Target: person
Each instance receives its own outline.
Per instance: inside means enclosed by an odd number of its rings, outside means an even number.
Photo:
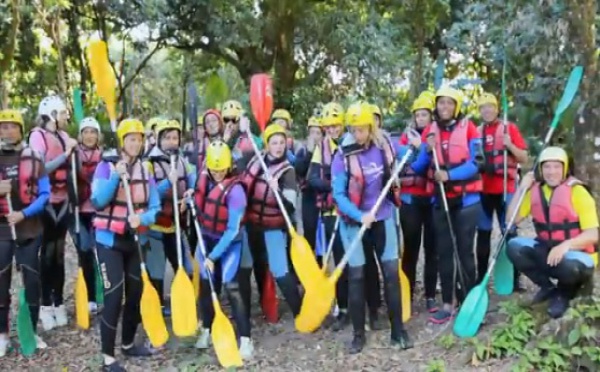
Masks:
[[[75,219],[70,227],[71,236],[77,250],[78,256],[83,272],[86,285],[90,312],[94,313],[98,310],[96,300],[96,263],[94,240],[93,218],[95,210],[90,201],[92,179],[97,166],[101,160],[102,156],[102,150],[100,146],[100,126],[97,120],[92,117],[86,117],[79,124],[79,144],[76,149],[77,169],[77,201],[79,205],[79,235],[77,235],[74,224]]]
[[[438,265],[434,239],[435,235],[433,228],[432,218],[431,191],[426,188],[427,181],[426,177],[415,173],[410,167],[406,167],[404,172],[400,175],[402,191],[402,204],[400,208],[400,222],[404,239],[404,249],[402,257],[402,269],[409,281],[412,297],[414,298],[417,267],[421,246],[423,244],[425,258],[423,276],[425,303],[426,310],[432,314],[437,312],[436,289],[438,278]],[[411,145],[415,149],[421,148],[421,137],[424,130],[433,120],[434,101],[429,92],[424,92],[413,102],[412,109],[414,123],[401,136],[399,140],[399,155],[404,155]]]
[[[179,267],[176,239],[176,228],[174,220],[175,207],[173,203],[173,183],[176,184],[178,199],[183,201],[179,204],[179,211],[181,215],[186,210],[184,199],[192,195],[196,179],[196,173],[193,168],[183,157],[179,156],[179,149],[181,141],[181,127],[176,120],[164,120],[155,127],[156,145],[146,157],[152,175],[157,183],[157,188],[161,201],[161,210],[157,216],[155,223],[150,226],[150,230],[147,234],[150,246],[150,250],[147,255],[147,263],[150,277],[159,294],[160,299],[164,301],[163,287],[166,257],[175,273]],[[187,261],[186,247],[182,244],[182,257]],[[170,308],[165,305],[164,310],[165,315],[170,315]],[[171,159],[175,155],[175,168],[172,168]]]
[[[333,240],[332,252],[335,264],[339,263],[344,255],[344,249],[340,235],[339,228],[335,229],[336,222],[339,218],[332,195],[332,187],[331,183],[332,177],[331,165],[334,157],[338,150],[341,138],[344,132],[344,109],[338,102],[330,102],[323,107],[321,122],[326,131],[326,135],[317,146],[312,156],[308,182],[317,193],[316,198],[316,204],[323,222],[325,233],[325,241],[327,246],[332,238]],[[336,299],[338,311],[332,330],[339,331],[346,327],[350,323],[348,312],[348,268],[345,267],[336,284]]]
[[[155,131],[156,126],[165,119],[158,117],[150,118],[146,124],[145,131],[145,138],[146,138],[144,146],[144,150],[143,154],[147,154],[153,149],[156,144]]]
[[[78,144],[76,140],[69,137],[65,129],[70,119],[70,115],[65,104],[59,96],[48,96],[40,102],[35,127],[31,130],[29,138],[29,146],[41,155],[51,184],[51,194],[49,202],[42,217],[44,228],[40,255],[41,265],[42,303],[40,310],[40,319],[44,330],[48,331],[56,327],[65,326],[68,322],[67,314],[64,304],[63,292],[65,279],[64,253],[66,236],[70,219],[69,213],[68,182],[70,165],[69,158]]]
[[[224,285],[232,311],[240,341],[239,345],[240,353],[244,359],[252,358],[253,346],[250,333],[250,319],[249,314],[245,308],[237,278],[237,273],[240,263],[242,244],[240,229],[247,203],[245,192],[238,178],[232,172],[232,161],[231,149],[223,142],[218,140],[211,143],[207,149],[206,165],[200,172],[195,188],[195,206],[199,212],[198,221],[201,227],[207,258],[201,254],[197,255],[202,270],[201,275],[202,279],[201,286],[200,301],[203,315],[201,332],[195,346],[200,349],[207,349],[210,344],[210,332],[214,317],[214,310],[209,286],[208,275],[211,275],[217,291]],[[209,274],[206,269],[211,270]]]
[[[20,111],[7,109],[0,111],[0,258],[0,359],[6,355],[10,347],[9,330],[9,314],[11,306],[11,287],[13,256],[20,269],[25,289],[25,295],[38,348],[43,349],[48,346],[37,334],[37,326],[39,313],[40,287],[39,263],[38,256],[41,243],[42,227],[41,216],[50,197],[50,182],[39,154],[27,147],[23,141],[24,121]],[[12,226],[16,228],[16,242],[13,243]],[[9,210],[8,197],[14,210]]]
[[[266,129],[263,135],[265,145],[265,152],[260,155],[266,164],[270,176],[266,178],[257,155],[250,162],[247,168],[241,176],[241,180],[246,188],[248,196],[248,205],[246,213],[246,226],[249,245],[252,255],[255,274],[260,293],[263,293],[261,278],[265,278],[269,269],[291,310],[294,317],[299,314],[302,299],[299,292],[297,279],[290,268],[288,254],[289,234],[283,212],[292,217],[297,206],[297,183],[294,169],[286,157],[286,141],[287,135],[284,128],[276,124],[271,124]],[[286,211],[281,210],[276,200],[275,192],[280,193]],[[244,293],[247,306],[250,302],[250,293]]]
[[[597,230],[599,226],[595,200],[582,181],[569,174],[569,159],[565,150],[559,147],[546,147],[538,157],[539,167],[536,173],[530,172],[524,176],[515,194],[519,195],[525,193],[522,203],[518,205],[518,197],[512,198],[507,210],[507,216],[511,216],[517,212],[516,225],[531,215],[536,234],[535,238],[523,237],[515,237],[508,241],[507,254],[514,266],[540,288],[533,298],[530,304],[538,304],[549,300],[547,311],[551,318],[560,318],[566,312],[572,299],[578,295],[593,287],[594,270],[598,263],[597,247],[599,234]]]
[[[209,109],[202,116],[196,132],[198,144],[198,154],[195,156],[195,145],[193,140],[184,144],[183,151],[184,155],[189,163],[193,165],[198,169],[202,167],[208,146],[213,141],[222,138],[224,129],[223,121],[219,110]]]
[[[440,265],[439,270],[441,282],[443,306],[429,318],[432,323],[442,324],[448,322],[454,314],[455,294],[457,302],[461,303],[474,285],[476,272],[473,246],[480,209],[480,193],[482,189],[482,183],[478,165],[481,160],[481,140],[476,126],[461,113],[463,98],[461,91],[448,87],[442,87],[436,92],[434,117],[435,121],[423,130],[421,150],[411,167],[416,174],[427,176],[426,190],[434,195],[433,224],[435,233],[436,249]]]
[[[139,157],[143,150],[145,133],[143,123],[136,119],[125,119],[117,126],[117,136],[120,152],[117,159],[105,158],[99,163],[94,174],[92,186],[91,202],[97,212],[93,220],[98,258],[104,285],[104,306],[100,314],[101,320],[100,324],[101,350],[103,358],[102,370],[106,372],[119,372],[126,371],[115,358],[115,341],[118,323],[122,308],[122,325],[121,350],[124,355],[130,357],[148,357],[155,351],[143,345],[135,345],[134,340],[138,326],[141,322],[140,303],[143,284],[141,278],[141,260],[134,234],[146,234],[148,226],[153,225],[161,208],[156,183],[147,164]],[[132,203],[136,213],[128,213],[128,200]],[[125,189],[123,178],[128,179],[129,191]],[[123,305],[123,293],[125,298]]]
[[[226,142],[232,151],[232,155],[235,163],[234,169],[241,174],[254,155],[253,148],[249,138],[250,135],[260,150],[263,146],[260,137],[253,135],[248,129],[249,121],[245,116],[245,112],[240,102],[235,100],[231,100],[224,103],[221,111],[225,127],[223,135],[223,141]]]
[[[490,253],[494,212],[497,217],[502,230],[504,233],[505,208],[513,196],[517,183],[517,164],[525,164],[528,160],[527,145],[517,126],[512,122],[503,123],[498,119],[499,109],[498,102],[495,96],[489,93],[483,93],[477,102],[483,122],[479,129],[483,144],[484,157],[482,175],[481,209],[477,233],[476,255],[477,259],[477,282],[480,283],[487,272]],[[514,290],[522,291],[519,279],[519,273],[515,271],[514,280]],[[504,190],[504,150],[508,151],[507,156],[506,190]],[[507,232],[512,237],[516,236],[515,230]],[[506,200],[503,199],[506,192]]]
[[[295,154],[299,151],[301,147],[301,143],[295,141],[292,136],[292,132],[293,120],[291,115],[289,111],[285,109],[276,109],[272,114],[270,123],[279,125],[285,128],[287,137],[286,143],[288,160],[293,164],[295,163]]]
[[[377,255],[383,271],[385,297],[388,307],[388,314],[391,325],[391,342],[403,349],[411,348],[412,344],[402,322],[401,293],[399,282],[398,236],[394,220],[393,208],[400,198],[392,198],[390,193],[376,212],[372,209],[384,186],[392,176],[391,172],[395,161],[395,152],[392,145],[376,126],[372,109],[367,103],[359,102],[350,106],[345,114],[346,126],[350,128],[350,134],[345,137],[334,157],[331,168],[334,200],[342,217],[339,228],[344,248],[349,257],[349,307],[353,330],[353,337],[349,351],[353,354],[361,352],[366,342],[365,331],[365,248],[372,248]],[[350,251],[351,246],[362,224],[368,229],[359,244],[357,249]]]
[[[371,104],[371,108],[375,117],[375,121],[377,128],[383,130],[383,116],[382,112],[380,108],[377,104]]]

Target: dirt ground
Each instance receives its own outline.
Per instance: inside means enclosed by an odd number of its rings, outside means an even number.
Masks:
[[[351,326],[338,333],[325,329],[310,335],[305,335],[295,332],[289,310],[281,298],[280,306],[282,318],[278,324],[273,325],[263,322],[258,303],[253,306],[253,337],[255,344],[255,355],[252,361],[247,362],[243,371],[307,371],[436,371],[430,367],[436,360],[444,360],[445,371],[510,371],[510,361],[496,361],[474,367],[470,365],[472,350],[466,347],[462,349],[455,347],[448,351],[440,345],[440,338],[452,332],[452,326],[440,326],[428,324],[422,299],[417,303],[416,313],[406,325],[415,343],[415,348],[403,351],[389,347],[389,329],[368,333],[367,346],[359,356],[348,356],[344,350],[351,338]],[[50,347],[38,352],[30,359],[24,358],[14,350],[2,360],[2,371],[79,371],[98,370],[101,363],[98,320],[93,318],[93,327],[87,331],[78,330],[74,325],[73,288],[77,263],[73,247],[70,243],[67,250],[67,305],[71,317],[69,326],[41,335]],[[153,357],[145,359],[127,359],[124,364],[129,371],[221,371],[213,351],[201,352],[193,348],[194,339],[177,339],[173,336],[166,347]],[[496,327],[502,327],[503,317],[497,312],[500,299],[492,293],[490,300],[490,311],[480,332],[482,337]],[[124,359],[117,350],[117,359]],[[418,292],[415,298],[423,299]],[[17,302],[14,297],[13,304]]]

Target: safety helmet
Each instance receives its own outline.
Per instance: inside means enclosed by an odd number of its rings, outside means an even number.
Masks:
[[[435,97],[436,103],[440,97],[448,97],[454,100],[456,104],[454,115],[455,119],[461,111],[462,106],[464,99],[463,93],[460,90],[452,88],[448,86],[444,86],[439,89],[436,93]]]
[[[244,111],[243,108],[242,104],[238,101],[234,100],[229,100],[224,103],[221,109],[221,113],[223,118],[231,118],[229,117],[237,118],[241,117]]]
[[[210,143],[206,151],[206,166],[209,170],[216,171],[221,171],[230,169],[232,166],[232,155],[231,151],[229,147],[224,141],[217,140]]]
[[[307,126],[308,128],[315,127],[321,128],[322,127],[320,119],[314,116],[313,116],[309,118]]]
[[[342,105],[336,102],[330,102],[323,107],[321,113],[321,126],[329,126],[344,125],[345,115]]]
[[[292,123],[292,117],[289,111],[285,109],[276,109],[273,113],[271,119],[271,121],[276,121],[274,120],[280,119],[285,120],[288,124]]]
[[[376,123],[375,122],[374,114],[371,108],[371,105],[363,101],[359,101],[351,105],[348,109],[345,116],[346,121],[346,125],[351,127],[371,125],[369,126],[374,127]]]
[[[277,134],[281,134],[287,137],[287,135],[286,131],[281,125],[277,124],[269,124],[271,125],[267,126],[263,134],[263,140],[265,144],[268,144],[269,139],[274,135]]]
[[[17,110],[11,109],[6,109],[4,110],[0,110],[0,123],[13,123],[17,124],[21,127],[21,131],[23,131],[24,127],[24,121],[21,112]]]
[[[146,129],[145,127],[146,132],[149,132],[154,133],[155,131],[156,126],[162,121],[165,119],[158,117],[153,117],[146,122]]]
[[[558,161],[563,163],[563,178],[566,178],[567,174],[568,174],[569,160],[568,156],[566,152],[563,148],[555,146],[551,146],[546,148],[540,153],[539,158],[539,162],[540,166],[547,161]],[[541,174],[541,166],[540,168],[540,176]]]
[[[383,117],[382,112],[379,106],[375,104],[371,104],[371,109],[374,115],[378,115],[381,120]]]
[[[434,100],[431,96],[422,94],[413,102],[411,109],[412,114],[413,113],[419,110],[427,110],[431,112],[434,110],[434,106],[435,106]]]
[[[223,120],[219,111],[214,109],[209,109],[203,113],[200,123],[204,126],[205,124],[205,120],[208,115],[212,115],[216,116],[219,122],[221,129],[223,126]]]
[[[477,105],[479,108],[484,105],[490,104],[498,108],[498,102],[496,98],[493,94],[485,92],[478,98]]]
[[[57,114],[63,111],[67,111],[67,107],[63,100],[57,95],[52,95],[44,98],[40,103],[38,109],[38,115],[42,116],[43,115],[47,116],[53,119],[52,113],[54,112]]]
[[[98,122],[95,118],[91,117],[85,117],[79,124],[79,133],[80,133],[86,128],[91,128],[96,129],[99,134],[101,130]]]
[[[145,134],[144,126],[140,120],[132,118],[128,118],[130,119],[125,119],[120,122],[117,128],[117,135],[119,146],[123,147],[125,137],[130,134],[138,133],[144,136]]]

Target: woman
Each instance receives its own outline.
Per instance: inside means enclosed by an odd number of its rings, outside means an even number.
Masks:
[[[433,313],[437,312],[438,308],[435,297],[438,274],[432,219],[432,210],[431,199],[432,195],[426,187],[427,179],[423,176],[415,174],[409,166],[401,173],[402,203],[400,210],[400,219],[404,240],[404,250],[402,256],[402,269],[409,279],[411,293],[414,297],[417,267],[423,235],[423,246],[425,251],[424,284],[425,305],[428,312]],[[399,140],[400,146],[399,150],[400,155],[404,155],[410,146],[418,150],[421,145],[421,136],[424,129],[432,122],[434,105],[433,97],[429,96],[429,92],[423,92],[414,102],[412,106],[414,125],[405,132]]]
[[[403,349],[411,348],[412,344],[402,323],[401,290],[399,283],[398,237],[394,219],[394,204],[399,201],[390,194],[376,211],[372,209],[383,188],[391,176],[391,172],[395,159],[395,154],[391,144],[376,126],[372,109],[368,104],[359,102],[350,106],[346,113],[346,124],[350,129],[350,135],[346,136],[335,154],[331,168],[333,187],[333,196],[341,216],[340,231],[345,251],[349,256],[349,305],[354,334],[350,349],[351,354],[360,353],[366,343],[365,328],[365,258],[365,248],[372,248],[377,255],[381,264],[384,278],[385,297],[388,307],[388,314],[391,325],[391,342]],[[354,239],[358,234],[362,224],[368,229],[356,249],[349,251]]]
[[[298,288],[298,282],[289,265],[287,245],[289,241],[289,235],[283,213],[276,200],[274,192],[278,192],[281,196],[288,216],[292,216],[297,206],[297,183],[294,169],[286,158],[286,130],[275,123],[266,128],[263,137],[266,144],[266,152],[260,155],[268,167],[269,177],[265,176],[259,160],[256,156],[251,160],[241,178],[246,188],[248,195],[248,205],[246,213],[248,239],[254,262],[255,275],[259,278],[264,278],[267,270],[270,270],[292,312],[294,317],[300,312],[301,298]],[[243,293],[247,306],[250,302],[250,293]],[[262,283],[258,280],[259,292],[262,293]]]
[[[10,293],[12,274],[13,256],[22,273],[26,299],[30,312],[33,329],[36,334],[39,313],[40,281],[38,256],[41,243],[42,227],[41,216],[50,197],[50,182],[45,172],[41,157],[26,146],[23,140],[24,122],[20,112],[16,110],[0,110],[0,168],[2,172],[0,179],[0,343],[0,358],[5,356],[10,347],[9,332]],[[37,348],[42,349],[48,347],[41,338],[36,335]],[[18,242],[14,242],[11,229],[14,225]],[[12,210],[11,212],[7,199],[10,195]]]
[[[209,286],[208,275],[212,275],[212,280],[218,290],[224,285],[236,324],[236,328],[240,338],[240,353],[244,359],[252,358],[253,346],[250,336],[250,318],[243,301],[238,283],[237,274],[241,258],[242,242],[240,228],[247,204],[245,192],[237,177],[232,174],[232,160],[231,151],[223,141],[214,141],[208,147],[205,167],[199,175],[195,191],[195,202],[198,213],[198,221],[201,227],[207,258],[201,254],[197,255],[202,267],[201,304],[203,319],[202,329],[195,347],[201,349],[209,348],[210,341],[210,331],[214,317],[214,310]],[[206,269],[211,270],[209,274]]]
[[[88,294],[89,308],[92,313],[97,311],[95,282],[96,274],[96,264],[94,243],[93,226],[92,220],[94,215],[95,210],[90,201],[92,179],[97,166],[101,160],[102,156],[102,151],[99,145],[100,141],[100,126],[96,119],[88,117],[82,120],[79,125],[79,145],[76,153],[78,166],[77,179],[77,184],[79,211],[79,235],[76,235],[74,226],[70,226],[70,232],[77,250],[80,263],[82,267]]]
[[[454,314],[455,299],[460,304],[474,285],[475,275],[474,241],[479,215],[480,192],[483,188],[478,164],[482,157],[481,140],[476,126],[461,114],[463,98],[462,92],[448,87],[442,87],[436,94],[434,117],[436,121],[423,130],[421,150],[412,166],[413,171],[418,174],[427,176],[426,190],[434,195],[433,223],[436,239],[436,246],[439,262],[443,262],[439,269],[441,281],[443,306],[429,318],[432,323],[441,324],[448,322]],[[447,211],[443,198],[447,201]],[[440,169],[436,169],[436,161]]]
[[[149,119],[147,123],[146,122],[145,137],[144,154],[148,154],[152,150],[156,144],[155,131],[156,126],[165,119],[157,117]]]
[[[122,330],[121,349],[124,356],[143,357],[152,355],[153,350],[141,345],[133,345],[137,328],[141,321],[140,302],[142,287],[140,264],[141,260],[134,234],[142,234],[147,231],[147,227],[153,224],[160,209],[160,200],[155,182],[148,167],[140,158],[144,143],[144,126],[138,119],[125,119],[117,127],[117,135],[120,154],[118,159],[104,160],[99,164],[94,174],[92,188],[91,203],[97,211],[94,222],[97,252],[104,284],[104,305],[101,315],[101,350],[103,358],[103,372],[119,372],[126,371],[115,358],[114,350],[117,327],[125,292],[124,308],[122,315]],[[128,196],[135,209],[135,214],[129,213],[128,208]],[[124,188],[123,177],[128,178],[129,192]]]
[[[51,188],[50,204],[48,204],[42,217],[44,228],[40,255],[41,265],[42,303],[40,310],[40,317],[44,330],[48,331],[55,327],[64,326],[68,323],[67,313],[63,302],[63,292],[65,277],[64,253],[66,236],[70,219],[68,189],[70,163],[69,158],[78,144],[76,140],[70,138],[64,130],[68,123],[70,116],[65,103],[57,96],[50,96],[43,99],[39,105],[36,127],[32,129],[29,139],[29,146],[41,155],[45,168],[50,180]]]
[[[220,112],[211,108],[203,114],[196,132],[198,144],[198,148],[196,150],[194,140],[186,143],[183,149],[185,155],[189,163],[194,165],[199,169],[202,167],[208,146],[211,142],[222,138],[224,129],[223,121]],[[194,153],[198,151],[197,155]]]

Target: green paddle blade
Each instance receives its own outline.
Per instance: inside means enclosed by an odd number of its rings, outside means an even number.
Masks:
[[[444,53],[440,53],[440,56],[438,57],[436,69],[434,75],[434,89],[436,90],[440,88],[442,84],[444,76],[445,68],[445,57]]]
[[[577,66],[572,69],[564,91],[562,96],[556,108],[555,113],[553,120],[551,124],[551,128],[556,128],[560,120],[562,113],[569,107],[571,103],[578,91],[580,83],[582,79],[584,70],[582,66]]]
[[[514,285],[514,267],[512,263],[509,259],[507,255],[506,248],[506,244],[504,244],[499,251],[497,259],[494,268],[494,286],[495,292],[499,295],[508,295],[512,294]]]
[[[99,266],[96,263],[94,264],[95,268],[95,296],[97,305],[100,306],[104,304],[103,280],[101,275]]]
[[[25,295],[25,291],[23,288],[19,290],[19,301],[17,319],[17,334],[20,345],[21,353],[25,356],[30,356],[34,354],[37,347],[37,345],[29,308]]]
[[[489,296],[487,291],[487,287],[489,280],[489,272],[484,278],[482,282],[471,290],[460,308],[454,324],[453,331],[458,337],[465,338],[475,337],[482,323],[488,308],[489,300]]]
[[[75,88],[73,92],[73,100],[74,118],[76,123],[78,124],[83,120],[84,116],[84,111],[82,99],[82,93],[80,89],[79,88]]]

